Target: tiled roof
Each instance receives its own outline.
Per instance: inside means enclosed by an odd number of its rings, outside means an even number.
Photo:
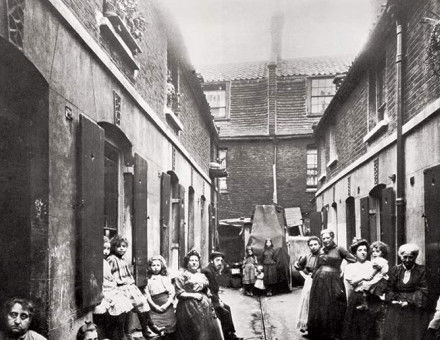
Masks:
[[[300,75],[311,76],[335,74],[346,72],[352,60],[352,56],[326,56],[298,58],[282,60],[278,65],[276,73],[280,76],[287,76]],[[205,82],[223,81],[243,79],[254,79],[266,77],[268,62],[261,61],[259,62],[246,62],[199,66],[197,70],[203,77]]]

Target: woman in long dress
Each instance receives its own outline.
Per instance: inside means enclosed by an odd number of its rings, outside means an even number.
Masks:
[[[269,238],[265,240],[265,244],[262,255],[262,263],[264,270],[264,284],[266,288],[266,292],[267,296],[272,296],[274,286],[278,283],[278,277],[275,253],[274,247],[271,239]]]
[[[321,247],[321,241],[317,236],[313,236],[308,239],[308,245],[310,249],[310,253],[305,256],[301,256],[295,264],[294,266],[300,273],[304,278],[304,283],[301,295],[300,306],[298,316],[297,327],[301,332],[305,333],[307,330],[307,325],[309,309],[310,294],[312,283],[312,274],[316,266],[318,257],[319,251]]]
[[[313,279],[310,297],[310,303],[308,321],[308,333],[310,338],[315,339],[337,339],[341,337],[342,325],[346,307],[346,298],[343,283],[341,277],[341,264],[344,259],[350,262],[355,262],[356,258],[345,249],[336,245],[334,241],[334,232],[326,229],[321,232],[321,238],[323,246],[318,258],[316,270],[312,277]]]
[[[386,317],[384,325],[384,339],[395,340],[402,339],[402,334],[407,339],[418,340],[423,338],[424,332],[427,327],[429,320],[429,316],[426,310],[428,290],[427,285],[425,267],[415,263],[419,250],[418,246],[414,244],[405,244],[399,247],[398,253],[402,263],[392,268],[389,273],[389,290],[386,295],[386,299],[390,304],[389,311]]]
[[[213,306],[207,294],[209,283],[207,278],[204,274],[200,272],[200,256],[197,251],[193,250],[184,257],[184,271],[176,278],[175,285],[176,295],[178,302],[176,310],[177,328],[177,338],[180,340],[223,340],[223,336],[220,323],[217,317]]]
[[[368,260],[370,249],[368,242],[363,239],[357,241],[350,246],[350,251],[355,255],[357,262],[348,264],[345,269],[345,279],[352,288],[352,292],[349,296],[344,321],[343,340],[368,340],[380,338],[377,324],[384,312],[383,302],[378,295],[372,293],[370,289],[371,284],[376,272],[372,262]]]

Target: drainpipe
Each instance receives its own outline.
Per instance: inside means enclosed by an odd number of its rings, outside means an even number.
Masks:
[[[397,246],[403,245],[406,241],[405,222],[405,212],[406,208],[405,193],[405,157],[404,142],[402,134],[403,118],[403,95],[404,87],[402,73],[405,55],[404,54],[404,28],[403,11],[401,4],[396,4],[395,12],[396,14],[396,105],[397,127],[397,137],[396,154],[397,158],[396,181],[396,209],[397,207],[396,226]]]
[[[277,204],[278,203],[277,184],[277,141],[276,137],[274,137],[273,146],[273,203]]]

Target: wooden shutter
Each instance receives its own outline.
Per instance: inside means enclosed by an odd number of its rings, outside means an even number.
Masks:
[[[328,204],[321,209],[322,217],[321,215],[322,221],[322,228],[320,229],[327,229],[328,223]]]
[[[388,259],[391,266],[395,264],[396,256],[396,248],[395,225],[395,194],[393,188],[386,188],[382,190],[380,211],[380,215],[381,241],[386,243],[389,247],[389,255]]]
[[[348,248],[351,244],[353,239],[356,235],[356,230],[355,205],[355,201],[353,197],[349,197],[346,201],[346,236],[347,246]]]
[[[169,236],[170,210],[170,203],[171,181],[171,176],[165,173],[162,173],[161,180],[161,212],[160,223],[161,227],[160,234],[160,251],[163,257],[168,261],[169,259]]]
[[[96,124],[84,116],[80,114],[79,147],[79,207],[78,218],[80,241],[79,247],[80,279],[81,302],[83,307],[87,307],[99,303],[100,299],[103,271],[103,257],[102,253],[103,235],[104,213],[104,143],[105,139],[104,130]]]
[[[179,197],[180,201],[179,210],[179,218],[180,222],[179,229],[179,262],[182,266],[183,262],[183,258],[185,255],[187,251],[186,243],[185,214],[185,189],[183,185],[179,184]]]
[[[360,224],[361,232],[361,238],[371,241],[370,238],[370,230],[369,209],[369,198],[368,196],[360,199],[360,212],[361,222],[360,220],[361,226]]]
[[[142,286],[146,285],[146,275],[148,260],[148,245],[147,230],[148,222],[147,199],[148,192],[147,191],[148,166],[147,161],[135,153],[134,164],[134,210],[134,248],[135,272],[135,278],[137,286]]]
[[[319,236],[322,228],[322,217],[321,212],[313,212],[311,213],[310,214],[310,231],[311,235],[318,236]]]

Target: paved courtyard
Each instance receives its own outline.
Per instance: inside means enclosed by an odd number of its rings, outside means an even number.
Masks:
[[[296,322],[297,310],[300,298],[301,288],[295,288],[292,293],[281,294],[269,297],[252,297],[244,296],[239,290],[226,288],[221,293],[221,297],[225,302],[231,306],[234,320],[236,326],[237,334],[247,340],[261,339],[268,340],[289,340],[304,339],[296,328]]]

